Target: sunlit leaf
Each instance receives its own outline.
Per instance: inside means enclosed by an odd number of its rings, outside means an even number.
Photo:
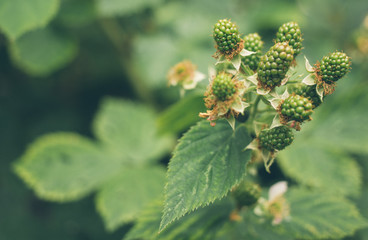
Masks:
[[[94,143],[76,134],[70,133],[56,133],[43,136],[32,144],[21,158],[15,165],[15,171],[36,193],[41,198],[54,201],[70,201],[79,199],[93,191],[100,184],[119,169],[119,165],[112,160],[106,158]]]
[[[157,167],[151,167],[149,168],[132,168],[126,169],[121,172],[115,177],[103,186],[97,195],[97,208],[104,219],[107,229],[114,230],[124,223],[134,220],[139,217],[142,209],[149,203],[161,196],[163,192],[165,181],[165,176],[166,172],[161,168]]]
[[[33,29],[45,26],[55,15],[59,7],[59,0],[31,0],[33,1],[25,0],[0,0],[0,28],[11,40],[15,40],[16,38],[20,36],[24,33]]]
[[[94,125],[94,131],[96,135],[104,144],[107,149],[118,157],[123,162],[136,165],[146,164],[151,162],[157,160],[170,150],[174,142],[171,137],[160,137],[157,135],[156,122],[156,116],[151,108],[146,106],[128,101],[110,98],[106,98],[102,103],[100,109],[95,118]]]

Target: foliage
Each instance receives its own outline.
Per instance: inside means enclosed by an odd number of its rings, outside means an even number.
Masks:
[[[0,0],[0,99],[0,123],[4,126],[0,139],[0,209],[7,218],[0,220],[0,239],[7,239],[237,239],[275,240],[312,239],[367,239],[367,163],[368,135],[366,107],[368,103],[366,94],[367,30],[364,3],[356,2],[347,4],[343,1],[237,1],[190,0],[184,1],[52,0],[48,1]],[[236,24],[238,36],[234,51],[223,56],[211,37],[213,27],[220,18]],[[294,114],[304,108],[311,122],[292,121],[280,107],[287,97],[286,89],[291,96],[300,95],[307,100],[301,106],[285,107]],[[276,41],[283,41],[295,32],[296,45],[289,42],[300,53],[295,60],[289,50],[279,53],[268,51]],[[192,64],[184,80],[177,79],[168,89],[167,77],[180,76],[180,71],[168,71],[181,61]],[[322,83],[320,64],[324,56],[331,56],[325,64],[333,64],[334,82]],[[332,59],[336,50],[347,62],[343,67],[347,75],[341,79]],[[257,63],[260,59],[266,76],[269,64],[273,71],[262,86],[257,75]],[[239,198],[252,195],[239,186],[245,185],[263,189],[253,200]],[[282,125],[292,142],[277,148],[277,139],[284,139],[283,132],[275,131]],[[282,64],[282,74],[277,78],[279,63],[271,57],[286,53],[288,61]],[[269,144],[267,150],[259,144],[259,134],[262,129]],[[217,36],[218,46],[233,46]],[[211,84],[216,75],[223,76],[225,80]],[[307,55],[311,65],[305,61],[303,55]],[[252,36],[258,36],[254,47]],[[245,39],[246,52],[241,48]]]

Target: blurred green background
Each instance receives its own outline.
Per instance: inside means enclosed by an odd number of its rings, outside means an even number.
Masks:
[[[341,0],[281,0],[277,1],[265,0],[128,0],[53,0],[54,4],[42,10],[49,14],[43,28],[33,27],[32,31],[17,30],[12,24],[27,16],[15,13],[7,16],[0,13],[0,88],[0,240],[51,239],[89,240],[96,239],[121,239],[131,225],[127,225],[112,233],[105,231],[102,220],[95,211],[93,195],[81,201],[65,204],[50,203],[38,199],[12,171],[11,164],[22,155],[29,143],[45,133],[61,131],[72,131],[91,137],[91,123],[100,101],[104,96],[117,96],[151,105],[161,111],[179,99],[178,89],[166,87],[166,73],[171,66],[184,59],[190,60],[197,65],[200,71],[206,73],[209,65],[214,63],[214,43],[211,37],[212,27],[219,18],[229,18],[237,24],[243,34],[258,32],[265,42],[265,49],[269,48],[279,26],[288,21],[297,21],[301,27],[304,39],[304,49],[298,58],[301,64],[304,54],[313,63],[334,50],[342,50],[352,57],[352,71],[341,81],[334,95],[326,100],[326,104],[319,111],[332,112],[337,104],[346,104],[352,107],[360,102],[368,87],[368,3],[364,0],[345,1]],[[357,158],[365,171],[365,190],[367,186],[368,165],[366,155],[356,154]],[[366,189],[360,203],[362,214],[368,217],[367,193]],[[10,1],[1,0],[0,12],[5,9]],[[368,118],[360,120],[368,124]],[[364,129],[361,134],[368,134]]]

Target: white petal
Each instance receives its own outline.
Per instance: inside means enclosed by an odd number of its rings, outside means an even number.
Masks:
[[[264,124],[265,123],[261,122],[254,121],[254,128],[256,135],[257,136],[258,136],[264,125]]]
[[[305,57],[307,56],[304,56],[305,62],[305,67],[308,72],[313,73],[315,71],[314,68],[310,65],[309,60]]]
[[[216,61],[215,65],[216,65],[227,62],[227,60],[222,56]]]
[[[270,129],[280,126],[282,126],[281,122],[280,124],[280,119],[279,114],[276,114],[274,118],[270,127]]]
[[[251,51],[244,49],[238,54],[244,57],[247,56],[257,53],[252,51]]]
[[[197,83],[197,81],[196,83],[193,79],[191,82],[187,82],[183,84],[183,88],[187,90],[192,89],[194,89],[196,87]]]
[[[243,87],[239,89],[239,94],[241,97],[244,93],[247,87],[248,87],[246,81],[244,80],[237,80],[242,83]]]
[[[227,71],[227,72],[233,75],[236,75],[238,72],[235,70],[230,69],[228,70]]]
[[[246,102],[244,102],[240,100],[236,100],[231,107],[233,110],[239,113],[243,114],[246,107],[250,106],[250,104]]]
[[[274,109],[277,109],[281,102],[283,100],[279,98],[272,98],[274,99],[270,99],[269,101]]]
[[[235,131],[235,120],[234,116],[230,116],[230,118],[228,119],[226,119],[231,127],[232,127],[233,131]]]
[[[286,88],[284,92],[281,96],[281,97],[283,100],[289,97],[290,95],[287,90]]]
[[[269,195],[269,202],[271,202],[278,197],[279,197],[285,194],[288,188],[287,183],[286,181],[280,181],[270,187],[268,197]]]
[[[205,80],[206,75],[198,71],[197,70],[194,74],[194,76],[193,81],[197,83],[203,80],[204,78]]]
[[[307,85],[314,85],[316,84],[316,80],[314,78],[312,74],[308,74],[302,81],[302,83],[306,84]]]
[[[289,80],[291,76],[288,76],[284,78],[281,82],[281,86],[285,85]]]
[[[239,71],[239,69],[241,65],[241,59],[240,55],[236,55],[231,61],[232,64],[237,71]]]
[[[321,102],[323,102],[324,92],[323,86],[321,85],[319,86],[317,86],[316,91],[320,98]]]
[[[261,95],[265,95],[269,93],[270,91],[271,90],[266,90],[258,88],[257,89],[257,94]]]
[[[255,74],[250,76],[246,78],[247,80],[251,82],[255,85],[257,86],[258,85],[257,74],[258,73]]]
[[[208,68],[209,80],[211,83],[212,79],[216,77],[216,72],[215,68],[211,67]]]
[[[270,172],[270,167],[272,164],[274,160],[274,158],[271,158],[271,156],[270,151],[266,150],[267,149],[262,149],[262,156],[264,164],[265,169],[269,174]]]
[[[253,150],[259,150],[258,147],[258,140],[256,139],[255,138],[252,142],[247,145],[244,149],[244,151],[248,149]]]

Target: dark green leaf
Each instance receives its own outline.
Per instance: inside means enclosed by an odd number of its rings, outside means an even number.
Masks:
[[[165,207],[160,229],[164,229],[169,223],[198,208],[209,204],[215,200],[223,197],[227,194],[229,190],[241,181],[245,174],[246,166],[250,158],[251,152],[242,150],[250,143],[251,138],[248,134],[246,128],[242,126],[238,127],[235,133],[226,121],[218,121],[216,127],[211,127],[208,121],[202,121],[188,131],[180,141],[174,152],[174,155],[169,164],[168,179],[168,183],[166,187],[166,196]]]

